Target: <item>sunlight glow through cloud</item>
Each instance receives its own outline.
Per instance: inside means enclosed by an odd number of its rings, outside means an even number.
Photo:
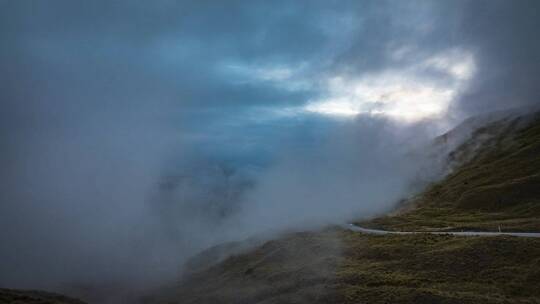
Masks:
[[[457,48],[443,51],[411,62],[414,58],[415,47],[403,46],[390,51],[390,56],[396,63],[396,67],[354,76],[336,75],[320,78],[305,78],[305,63],[296,66],[276,65],[257,66],[238,63],[229,63],[221,67],[225,73],[235,76],[235,81],[240,84],[249,83],[268,82],[284,90],[295,91],[318,87],[325,97],[312,100],[303,106],[283,107],[268,107],[264,112],[254,108],[249,117],[258,121],[309,114],[313,114],[343,118],[353,117],[360,114],[388,116],[398,120],[412,122],[428,118],[434,118],[445,114],[454,98],[462,91],[474,75],[476,68],[474,57],[470,52]]]
[[[318,114],[345,117],[361,114],[384,115],[407,121],[415,121],[444,114],[454,98],[473,76],[475,68],[474,58],[471,54],[463,51],[453,50],[428,58],[413,66],[388,70],[381,72],[368,74],[356,79],[349,79],[339,76],[332,77],[326,81],[329,93],[326,98],[309,102],[304,108],[304,111]],[[444,81],[439,77],[430,78],[425,75],[430,72],[435,72],[444,75]]]

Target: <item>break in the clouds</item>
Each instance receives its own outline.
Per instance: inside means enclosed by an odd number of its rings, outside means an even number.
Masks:
[[[539,103],[540,40],[538,36],[540,4],[536,1],[259,1],[66,1],[0,0],[0,163],[3,169],[0,175],[0,284],[11,287],[68,289],[98,282],[148,285],[176,275],[184,259],[207,246],[272,229],[288,229],[338,222],[353,216],[369,216],[385,210],[415,189],[414,184],[437,177],[435,166],[420,159],[415,150],[428,142],[429,138],[460,119],[485,111],[532,105]]]
[[[310,102],[303,108],[307,111],[321,114],[341,116],[355,116],[361,114],[386,116],[411,122],[426,119],[441,118],[448,112],[450,104],[465,88],[474,74],[475,68],[475,62],[472,54],[465,51],[452,49],[442,53],[436,53],[431,56],[414,63],[394,68],[389,67],[379,71],[363,74],[356,77],[345,77],[337,75],[324,81],[327,96]],[[391,60],[398,61],[414,50],[398,49],[392,55]]]

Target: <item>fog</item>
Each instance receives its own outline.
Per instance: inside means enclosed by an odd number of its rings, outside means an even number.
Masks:
[[[470,116],[494,110],[535,105],[540,101],[537,82],[540,51],[537,36],[539,4],[535,1],[384,1],[296,2],[232,1],[227,3],[167,1],[0,1],[0,151],[0,287],[56,290],[90,299],[99,290],[112,298],[93,298],[98,302],[110,301],[166,283],[182,274],[184,261],[203,249],[228,241],[237,241],[256,235],[274,236],[282,232],[312,229],[382,214],[446,173],[445,152],[452,147],[435,147],[432,140]]]

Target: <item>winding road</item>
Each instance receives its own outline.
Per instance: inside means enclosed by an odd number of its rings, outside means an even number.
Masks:
[[[527,237],[531,237],[540,238],[540,233],[534,232],[492,232],[470,231],[459,232],[447,231],[406,231],[408,232],[400,231],[390,231],[374,229],[370,229],[361,227],[354,224],[348,224],[343,226],[343,228],[353,231],[367,234],[384,235],[392,234],[397,235],[418,234],[423,233],[443,235],[468,236],[504,236]]]

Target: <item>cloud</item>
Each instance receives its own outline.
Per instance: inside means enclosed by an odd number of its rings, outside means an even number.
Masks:
[[[461,22],[458,33],[462,44],[473,51],[477,58],[478,74],[468,91],[463,94],[456,103],[456,107],[461,111],[467,113],[482,113],[487,107],[493,110],[534,105],[539,104],[540,94],[535,80],[539,78],[540,44],[537,38],[540,22],[535,14],[540,10],[540,4],[536,1],[523,0],[514,2],[502,1],[475,1],[465,2],[462,8]]]
[[[174,276],[185,258],[206,246],[272,228],[287,229],[345,220],[347,214],[368,215],[383,211],[410,190],[409,184],[426,174],[424,162],[401,151],[404,142],[423,143],[443,126],[477,112],[538,103],[538,5],[535,1],[306,1],[230,1],[217,3],[174,1],[53,1],[0,1],[0,84],[0,145],[1,182],[0,229],[0,284],[11,287],[39,288],[100,281],[145,284],[151,268],[157,280]],[[327,114],[348,114],[346,121]]]
[[[411,121],[442,116],[446,114],[451,103],[461,92],[466,86],[473,75],[475,67],[474,59],[471,54],[465,51],[452,50],[444,53],[434,55],[411,65],[393,69],[389,68],[378,72],[362,74],[357,78],[349,76],[333,76],[326,81],[328,95],[319,100],[310,101],[305,107],[305,111],[323,114],[343,116],[355,116],[360,114],[381,115],[391,116],[397,119]]]

